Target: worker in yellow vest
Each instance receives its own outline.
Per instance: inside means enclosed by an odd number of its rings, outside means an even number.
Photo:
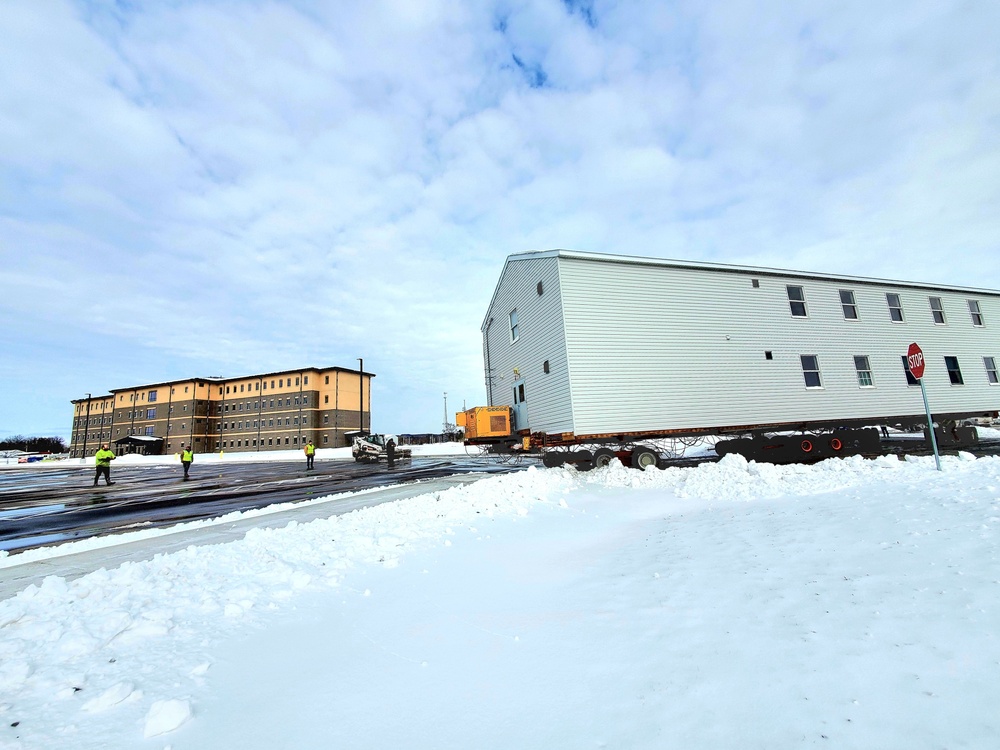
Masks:
[[[315,446],[311,439],[304,448],[304,452],[307,460],[307,470],[313,470],[314,466]]]
[[[101,448],[95,453],[96,472],[94,480],[94,487],[98,486],[98,481],[102,473],[108,486],[115,484],[110,479],[110,462],[117,457],[109,448],[108,444],[102,444]]]
[[[180,460],[182,464],[184,473],[183,480],[189,480],[189,471],[191,464],[193,461],[193,453],[190,446],[182,446],[180,456]]]

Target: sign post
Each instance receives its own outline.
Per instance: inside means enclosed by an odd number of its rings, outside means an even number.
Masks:
[[[937,470],[941,472],[941,465],[932,416],[923,381],[925,362],[923,352],[916,343],[911,343],[908,348],[906,359],[910,373],[919,383],[926,414],[929,433]]]

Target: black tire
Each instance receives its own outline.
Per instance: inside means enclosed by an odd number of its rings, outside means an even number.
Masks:
[[[609,448],[605,447],[601,447],[594,451],[593,456],[593,464],[595,468],[599,468],[606,467],[616,456],[615,452]]]
[[[631,466],[636,469],[645,470],[650,467],[655,468],[658,466],[659,458],[659,452],[648,446],[638,446],[632,450],[631,459]]]
[[[543,453],[542,460],[544,466],[548,468],[554,468],[562,466],[566,461],[569,454],[564,451],[547,451]]]
[[[581,470],[588,470],[593,467],[593,453],[589,450],[578,450],[570,453],[570,457],[568,460],[577,465],[577,468]],[[587,469],[580,469],[580,465],[587,463],[591,466]]]

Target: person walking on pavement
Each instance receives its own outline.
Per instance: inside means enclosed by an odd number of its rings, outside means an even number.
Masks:
[[[395,454],[395,441],[391,438],[386,442],[387,467],[390,469],[394,468]]]
[[[94,480],[94,487],[98,486],[98,481],[102,473],[108,486],[115,484],[110,479],[110,462],[117,457],[109,448],[108,444],[104,443],[101,447],[95,454],[96,472]]]
[[[183,446],[182,444],[180,455],[180,460],[182,464],[184,473],[183,480],[189,480],[189,471],[191,464],[193,461],[193,452],[190,448],[190,446]]]
[[[307,462],[307,470],[314,470],[315,444],[310,440],[305,446],[304,451]]]

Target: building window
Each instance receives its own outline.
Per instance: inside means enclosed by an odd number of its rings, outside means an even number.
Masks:
[[[301,378],[297,377],[295,379],[295,384],[297,387],[300,383],[300,379]]]
[[[929,297],[929,301],[934,323],[937,324],[945,324],[946,322],[945,315],[943,309],[942,299],[939,297]]]
[[[839,294],[844,316],[846,320],[859,320],[858,315],[854,292],[850,290],[841,290]]]
[[[325,381],[324,385],[329,385],[329,377],[327,374],[325,377],[324,375]]]
[[[303,379],[303,384],[306,385],[308,384],[308,376],[304,376]]]
[[[515,309],[509,313],[510,339],[512,343],[518,340],[519,336],[518,317],[517,310]]]
[[[886,299],[889,311],[891,322],[903,322],[904,320],[900,297],[899,294],[893,293],[886,293]]]
[[[984,326],[984,320],[978,300],[968,300],[968,305],[974,326]]]
[[[874,387],[870,364],[868,356],[855,355],[854,360],[859,387]]]
[[[751,284],[752,288],[759,288],[760,286],[759,280],[755,278],[751,279]]]
[[[148,436],[152,437],[154,434],[154,427],[151,425],[149,425],[145,427],[145,435]]]
[[[807,310],[804,295],[804,290],[802,286],[794,286],[788,285],[786,288],[791,313],[793,317],[807,317]]]
[[[919,381],[913,377],[908,365],[907,358],[904,354],[901,358],[903,368],[907,381],[907,385],[919,385]]]
[[[328,435],[324,435],[323,438],[323,443],[326,444],[329,442],[329,437]]]
[[[800,357],[806,388],[821,388],[822,386],[818,362],[818,357],[815,355],[801,355]]]
[[[983,358],[988,380],[991,385],[998,385],[998,375],[994,357],[985,357]]]
[[[329,397],[328,395],[324,395],[324,404],[328,404],[329,402]]]
[[[273,390],[275,387],[275,382],[273,379],[270,381],[270,385]]]
[[[244,392],[245,388],[245,384],[240,384],[240,392]]]
[[[157,409],[153,408],[151,409],[147,409],[146,419],[155,419],[156,417],[156,410]]]
[[[153,402],[157,400],[157,392],[156,390],[152,390],[148,392],[148,401]]]
[[[323,424],[328,424],[329,422],[329,416],[328,414],[324,414]]]
[[[189,388],[190,387],[186,386],[184,388],[184,393],[188,393]]]
[[[957,357],[951,356],[945,356],[945,362],[951,384],[960,385],[964,384]]]

